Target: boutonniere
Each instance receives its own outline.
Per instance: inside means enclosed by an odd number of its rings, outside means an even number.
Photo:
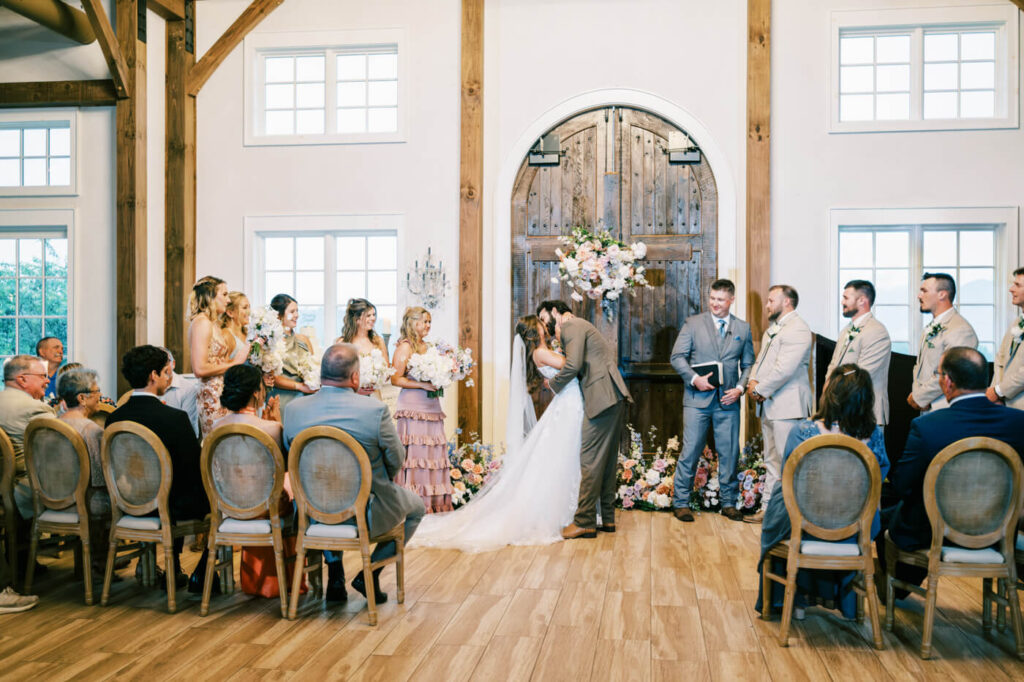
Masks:
[[[1014,338],[1019,344],[1024,338],[1024,316],[1020,316],[1017,321],[1016,328],[1013,333]]]
[[[772,323],[769,327],[766,332],[769,339],[773,339],[781,330],[781,326],[776,323]]]
[[[851,325],[851,326],[847,335],[847,342],[848,344],[852,342],[858,334],[862,331],[862,327]]]
[[[933,339],[946,330],[946,328],[941,324],[933,323],[930,327],[925,337],[925,342],[928,348],[935,348],[934,344],[931,339]]]

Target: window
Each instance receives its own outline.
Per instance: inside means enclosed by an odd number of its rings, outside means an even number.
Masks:
[[[307,232],[255,231],[257,263],[256,299],[253,303],[268,303],[273,296],[280,293],[291,295],[298,301],[300,314],[298,328],[311,327],[320,347],[326,346],[341,334],[347,302],[351,298],[367,298],[377,307],[379,332],[390,334],[397,323],[398,298],[397,236],[394,231],[370,231],[341,230],[326,232]]]
[[[404,123],[401,115],[402,87],[401,31],[363,32],[359,31],[304,34],[259,34],[246,40],[247,60],[252,67],[247,98],[246,144],[316,144],[402,141]]]
[[[0,233],[0,358],[4,359],[16,354],[35,354],[35,345],[43,336],[54,336],[62,340],[68,354],[68,240],[64,232],[21,232],[5,230]]]
[[[73,113],[63,112],[18,113],[12,114],[4,112],[0,118],[0,196],[39,195],[67,195],[75,193],[74,150],[75,125]]]
[[[869,12],[833,12],[834,45],[831,132],[851,132],[880,130],[924,130],[1017,127],[1017,45],[1018,21],[1015,7],[977,6],[959,8],[880,10]]]

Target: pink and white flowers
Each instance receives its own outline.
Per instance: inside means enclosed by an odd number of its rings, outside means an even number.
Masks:
[[[264,374],[274,375],[279,374],[283,366],[284,344],[284,330],[277,312],[268,307],[258,307],[251,310],[247,338],[249,346],[248,362],[262,370]]]
[[[453,346],[443,342],[428,345],[426,352],[411,355],[407,364],[409,376],[415,380],[431,383],[437,390],[428,392],[428,397],[438,397],[443,395],[444,388],[455,382],[465,379],[472,370],[474,364],[470,350]]]
[[[388,364],[382,352],[375,348],[369,353],[360,354],[360,388],[375,390],[380,390],[389,383],[391,376],[395,373],[395,369]]]
[[[642,241],[627,245],[612,238],[609,232],[605,231],[595,234],[581,227],[574,229],[571,236],[561,236],[560,241],[568,248],[555,250],[559,260],[559,278],[553,278],[554,282],[563,281],[570,283],[574,290],[571,295],[574,300],[581,301],[586,297],[604,302],[616,301],[624,290],[631,291],[637,287],[651,288],[644,275],[645,268],[635,262],[646,257],[647,247]]]

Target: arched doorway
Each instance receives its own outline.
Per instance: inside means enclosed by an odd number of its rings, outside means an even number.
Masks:
[[[668,362],[672,346],[682,320],[702,309],[702,294],[717,274],[718,201],[715,180],[706,158],[691,166],[669,163],[669,133],[684,131],[660,117],[632,107],[594,108],[567,119],[548,131],[559,137],[561,158],[557,166],[532,166],[524,158],[513,185],[511,204],[512,325],[516,316],[533,311],[541,300],[558,297],[570,302],[568,286],[551,281],[557,274],[557,259],[554,253],[560,235],[569,234],[575,225],[608,230],[624,242],[643,240],[648,246],[648,275],[655,288],[622,300],[615,321],[608,323],[592,302],[574,303],[574,312],[605,330],[617,349],[621,369],[636,400],[628,419],[640,430],[656,425],[663,434],[682,434],[682,383]],[[542,394],[535,397],[539,411],[545,407],[551,396]]]

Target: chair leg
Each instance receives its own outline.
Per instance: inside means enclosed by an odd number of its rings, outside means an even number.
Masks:
[[[273,547],[278,581],[281,615],[283,618],[287,618],[288,612],[287,576],[284,559],[282,543],[275,538]],[[299,573],[301,579],[301,571],[297,569],[296,573]]]
[[[1005,631],[1006,625],[1006,610],[1002,605],[997,602],[996,605],[996,625],[997,629],[1000,633]],[[997,580],[998,592],[1003,598],[1008,598],[1007,587],[1007,580],[1005,579],[1001,578]]]
[[[864,595],[861,601],[866,599],[869,615],[871,622],[874,644],[876,650],[882,650],[884,646],[881,630],[879,613],[880,607],[877,599],[877,595],[875,585],[875,577],[873,573],[867,573],[865,576],[865,586]]]
[[[164,541],[165,569],[165,576],[167,587],[167,598],[168,612],[173,614],[176,610],[176,569],[174,561],[174,552],[172,543],[169,539]]]
[[[83,578],[82,567],[82,547],[80,542],[73,547],[73,577],[78,580]],[[58,551],[58,559],[61,552]]]
[[[85,601],[86,605],[92,605],[93,601],[93,584],[90,539],[87,527],[80,537],[80,542],[84,576],[85,594]]]
[[[295,566],[293,574],[292,587],[290,598],[290,602],[287,615],[288,620],[294,620],[296,617],[298,601],[302,578],[304,574],[304,564],[306,551],[301,538],[297,540]]]
[[[369,555],[363,555],[363,574],[365,582],[369,625],[374,627],[377,623],[377,612],[375,588],[373,578],[373,574]]]
[[[992,627],[992,609],[993,605],[992,592],[992,578],[983,578],[982,592],[983,602],[982,615],[983,633],[991,633]]]
[[[400,604],[404,603],[405,596],[404,567],[404,539],[396,540],[396,557],[397,555],[396,569],[397,602]]]
[[[1016,649],[1016,654],[1019,659],[1024,660],[1024,627],[1016,585],[1016,580],[1012,578],[1006,581],[1007,600],[1009,603],[1010,617],[1012,624]]]
[[[17,530],[15,521],[12,510],[11,513],[5,513],[6,533],[6,545],[7,555],[12,584],[17,585]]]
[[[770,557],[766,557],[762,565],[762,604],[761,619],[766,621],[771,619],[771,613],[772,601],[771,596],[772,582],[769,577]]]
[[[217,570],[217,557],[216,530],[211,527],[208,537],[208,557],[204,573],[204,580],[201,604],[200,609],[200,616],[204,616],[208,615],[210,597],[212,589],[213,578]]]
[[[101,597],[101,605],[106,606],[108,601],[112,576],[116,559],[117,539],[115,534],[115,530],[112,526],[110,533],[110,537],[107,560],[105,568],[103,585]],[[144,555],[140,555],[139,561],[144,561]]]
[[[796,579],[797,571],[796,567],[787,565],[787,577],[781,620],[779,638],[780,646],[788,647],[788,636],[794,605],[796,593]]]
[[[37,522],[33,519],[28,559],[26,563],[26,571],[24,591],[26,595],[31,593],[31,587],[34,575],[34,570],[38,546],[39,534],[37,527]]]
[[[894,625],[894,611],[895,591],[893,583],[896,563],[895,558],[887,556],[887,568],[885,577],[886,585],[885,626],[886,631],[893,631]],[[889,555],[894,550],[890,547]]]
[[[931,657],[931,646],[937,597],[938,582],[939,582],[938,576],[928,575],[928,586],[926,596],[921,652],[921,659],[927,659]]]

